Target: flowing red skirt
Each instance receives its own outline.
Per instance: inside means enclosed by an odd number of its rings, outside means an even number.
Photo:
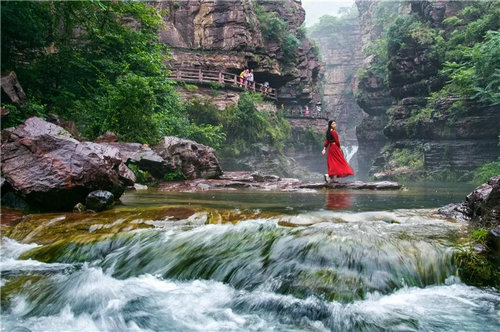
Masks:
[[[342,177],[346,177],[355,174],[351,168],[348,164],[343,155],[339,147],[334,144],[330,144],[328,148],[327,156],[327,160],[328,174],[331,178],[333,176]]]

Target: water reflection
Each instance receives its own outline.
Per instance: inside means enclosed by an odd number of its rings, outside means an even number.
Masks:
[[[353,198],[351,193],[349,192],[328,191],[327,194],[325,204],[325,209],[330,210],[336,210],[343,209],[347,208],[351,206],[353,202]]]

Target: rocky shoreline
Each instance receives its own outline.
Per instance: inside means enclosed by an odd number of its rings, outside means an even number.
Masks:
[[[339,182],[328,184],[321,182],[306,182],[295,179],[248,172],[223,172],[218,161],[213,148],[188,140],[166,136],[160,143],[153,147],[137,143],[118,142],[117,138],[111,133],[107,133],[93,142],[79,141],[71,133],[60,126],[37,117],[32,117],[16,128],[2,130],[2,160],[1,171],[2,205],[35,211],[80,211],[84,209],[81,205],[94,202],[92,209],[98,211],[111,207],[114,200],[118,200],[125,190],[141,182],[135,174],[147,173],[160,182],[159,190],[177,191],[224,190],[239,188],[288,191],[324,189],[370,189],[375,190],[400,189],[401,185],[394,182]],[[164,181],[170,177],[182,177],[184,181]]]
[[[404,187],[397,182],[385,181],[374,182],[352,181],[327,183],[323,182],[308,182],[293,178],[283,178],[273,175],[264,175],[257,172],[237,171],[226,172],[218,179],[198,179],[186,181],[175,181],[161,182],[159,185],[159,190],[188,192],[210,190],[231,190],[241,188],[268,191],[272,190],[281,191],[303,191],[321,189],[357,189],[380,190],[398,190]]]

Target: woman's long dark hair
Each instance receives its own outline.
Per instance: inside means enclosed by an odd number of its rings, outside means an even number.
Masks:
[[[326,138],[329,140],[333,140],[333,136],[330,131],[332,122],[337,122],[334,120],[330,120],[328,123],[328,127],[326,131]]]

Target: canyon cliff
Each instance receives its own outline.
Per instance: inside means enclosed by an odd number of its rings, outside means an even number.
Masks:
[[[365,53],[362,68],[359,72],[356,94],[357,102],[367,116],[357,128],[360,165],[366,165],[365,172],[375,176],[388,178],[403,175],[407,178],[419,179],[426,178],[447,180],[470,179],[472,171],[485,163],[496,160],[500,155],[497,138],[500,133],[500,115],[497,102],[483,103],[474,98],[459,98],[451,94],[437,94],[449,80],[442,72],[447,54],[443,45],[457,36],[449,25],[451,19],[459,20],[455,15],[474,2],[452,1],[415,1],[390,3],[377,1],[355,1],[358,9]],[[461,28],[466,27],[467,19],[479,19],[477,14],[461,17]],[[386,58],[381,57],[382,52],[372,51],[378,47],[386,47]],[[391,23],[392,27],[387,31],[387,25]]]
[[[354,91],[356,84],[356,73],[363,60],[361,33],[359,23],[357,11],[352,11],[340,17],[326,16],[321,19],[319,23],[312,27],[308,36],[316,42],[319,48],[324,72],[322,83],[322,109],[330,119],[335,119],[338,125],[339,135],[346,144],[357,145],[356,132],[356,127],[361,120],[364,114],[356,102],[354,96]]]
[[[301,31],[301,26],[306,15],[300,1],[289,0],[279,1],[258,0],[260,1],[243,0],[213,1],[189,0],[187,1],[168,1],[148,2],[160,10],[167,10],[163,17],[167,28],[160,34],[160,41],[168,46],[172,56],[167,65],[172,69],[183,68],[216,70],[239,75],[241,71],[247,68],[254,70],[255,81],[261,83],[268,81],[271,87],[277,89],[278,104],[313,105],[320,100],[316,87],[320,78],[320,64],[311,44]],[[218,98],[218,107],[222,108],[238,100],[238,93],[229,92],[230,96]],[[195,93],[185,90],[180,92],[187,98],[196,95],[204,94],[211,98],[210,89],[200,87]],[[269,26],[263,26],[270,21],[282,25],[280,34]]]

